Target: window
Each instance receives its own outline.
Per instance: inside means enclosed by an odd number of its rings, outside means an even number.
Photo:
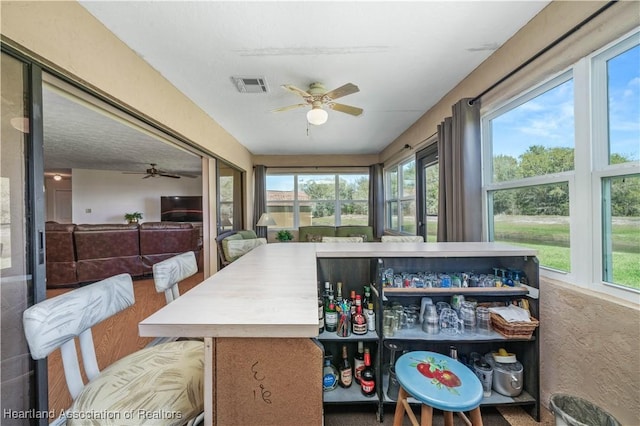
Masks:
[[[316,225],[338,226],[351,225],[368,225],[369,173],[315,174],[294,173],[296,174],[268,174],[266,179],[267,199],[267,210],[275,220],[277,226],[271,227],[277,229]]]
[[[640,34],[637,30],[628,36],[573,64],[568,71],[492,111],[483,112],[483,144],[485,169],[483,186],[485,195],[488,239],[523,245],[537,250],[542,274],[637,302],[640,288]]]
[[[575,138],[574,133],[574,84],[570,72],[557,78],[509,104],[485,118],[485,139],[489,142],[491,173],[487,178],[487,203],[489,211],[489,240],[498,241],[527,246],[538,250],[540,265],[568,273],[571,269],[569,203],[569,180],[573,179]]]
[[[385,227],[390,230],[408,234],[416,235],[416,164],[413,158],[385,171],[385,183],[386,193],[385,200],[386,204],[385,217]]]

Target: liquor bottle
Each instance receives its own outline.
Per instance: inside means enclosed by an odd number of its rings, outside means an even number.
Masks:
[[[355,313],[356,311],[356,294],[355,290],[351,290],[350,295],[351,313],[352,317]]]
[[[371,365],[371,357],[369,348],[365,348],[364,359],[365,367],[362,372],[360,381],[362,394],[368,397],[374,396],[376,393],[376,386],[374,369]]]
[[[358,347],[356,355],[354,357],[354,361],[353,365],[354,371],[354,378],[357,383],[360,384],[361,374],[365,367],[364,362],[364,345],[362,341],[358,341]]]
[[[369,302],[368,304],[368,308],[366,314],[367,322],[369,331],[375,331],[375,313],[373,309],[373,303]]]
[[[336,285],[336,303],[339,304],[341,303],[343,299],[342,294],[342,286],[343,286],[342,282],[338,281]]]
[[[355,335],[363,335],[367,333],[368,329],[367,321],[366,317],[362,313],[362,306],[357,306],[355,315],[352,318],[352,333]]]
[[[348,359],[348,355],[347,346],[343,344],[342,351],[342,360],[339,367],[339,385],[344,388],[349,388],[352,384],[353,376],[353,372],[352,367]]]
[[[324,302],[321,294],[320,293],[320,289],[318,289],[318,318],[319,330],[319,334],[323,333],[324,329]]]
[[[323,376],[323,391],[327,392],[333,390],[337,387],[338,381],[338,372],[336,368],[332,365],[331,360],[331,354],[326,354],[324,359]]]
[[[328,301],[326,305],[324,314],[325,318],[325,330],[328,332],[336,332],[337,329],[338,317],[333,299],[333,295],[329,293]]]
[[[366,285],[364,285],[362,302],[362,306],[365,308],[368,307],[368,306],[371,301],[370,286]]]

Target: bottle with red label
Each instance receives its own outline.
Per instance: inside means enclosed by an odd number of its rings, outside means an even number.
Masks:
[[[371,365],[371,357],[369,348],[365,348],[364,358],[365,366],[364,370],[362,372],[360,380],[362,394],[368,397],[373,397],[376,393],[375,371]]]
[[[351,364],[348,359],[348,355],[347,346],[343,344],[342,351],[342,359],[339,368],[339,385],[344,388],[349,388],[352,384],[353,376],[353,372]]]
[[[368,331],[367,319],[362,312],[362,306],[357,306],[355,315],[353,315],[351,323],[352,325],[352,333],[355,335],[365,335]]]
[[[364,345],[362,341],[358,341],[358,347],[356,355],[354,357],[353,367],[354,371],[354,378],[357,383],[360,384],[361,373],[364,369]]]

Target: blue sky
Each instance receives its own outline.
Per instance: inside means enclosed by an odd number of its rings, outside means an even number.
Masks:
[[[570,80],[507,112],[492,121],[493,141],[493,155],[507,155],[517,158],[532,145],[542,145],[546,147],[574,147],[574,94],[573,81]],[[637,46],[608,61],[609,121],[611,152],[621,154],[632,160],[640,160],[640,46]]]
[[[289,175],[271,175],[267,176],[267,190],[293,191],[294,187],[294,182],[291,174]],[[335,174],[319,175],[311,175],[299,174],[300,182],[301,183],[312,180],[314,180],[319,183],[335,183],[334,178]],[[363,177],[363,176],[368,178],[368,174],[357,174],[355,175],[341,174],[340,177],[348,182],[352,182]]]

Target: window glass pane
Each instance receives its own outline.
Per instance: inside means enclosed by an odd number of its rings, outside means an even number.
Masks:
[[[393,201],[388,203],[387,220],[387,228],[394,229],[398,229],[399,224],[398,221],[398,201]]]
[[[335,189],[335,175],[331,174],[332,175],[298,175],[298,194],[307,194],[310,200],[335,200],[336,196]]]
[[[513,244],[526,246],[537,250],[539,260],[541,265],[553,269],[569,272],[571,268],[570,261],[569,192],[568,183],[561,183],[513,189],[493,191],[491,195],[493,216],[493,240]]]
[[[369,186],[369,175],[357,175],[339,175],[339,200],[368,200]]]
[[[604,201],[603,230],[604,254],[603,277],[604,281],[633,288],[640,289],[640,174],[603,179],[603,186]]]
[[[294,196],[294,175],[266,175],[267,205],[267,212],[271,214],[277,225],[272,227],[276,229],[283,228],[294,228],[293,204]]]
[[[439,167],[438,163],[426,166],[424,175],[425,183],[424,187],[426,192],[425,197],[426,230],[427,237],[426,241],[431,242],[437,242],[438,211],[439,193]]]
[[[398,195],[398,172],[397,168],[395,168],[386,172],[387,178],[386,193],[386,197],[388,200],[393,199],[397,199]]]
[[[416,235],[416,209],[415,200],[410,200],[408,201],[401,201],[402,218],[402,222],[400,231],[406,233]]]
[[[493,181],[499,182],[566,171],[574,170],[574,116],[573,99],[574,93],[573,80],[568,80],[513,109],[491,120],[492,159]]]
[[[607,63],[607,76],[609,140],[609,163],[614,164],[640,160],[640,44],[611,59]]]
[[[415,161],[411,161],[402,166],[402,197],[415,197],[416,177]]]
[[[364,201],[357,202],[353,201],[354,202],[342,203],[341,206],[341,210],[340,225],[344,226],[347,225],[361,225],[368,226],[368,202]]]
[[[335,226],[335,202],[320,202],[308,201],[304,205],[300,205],[299,211],[300,219],[300,226],[304,226],[304,220],[310,221],[309,225],[320,225]],[[309,219],[304,219],[306,217]]]

